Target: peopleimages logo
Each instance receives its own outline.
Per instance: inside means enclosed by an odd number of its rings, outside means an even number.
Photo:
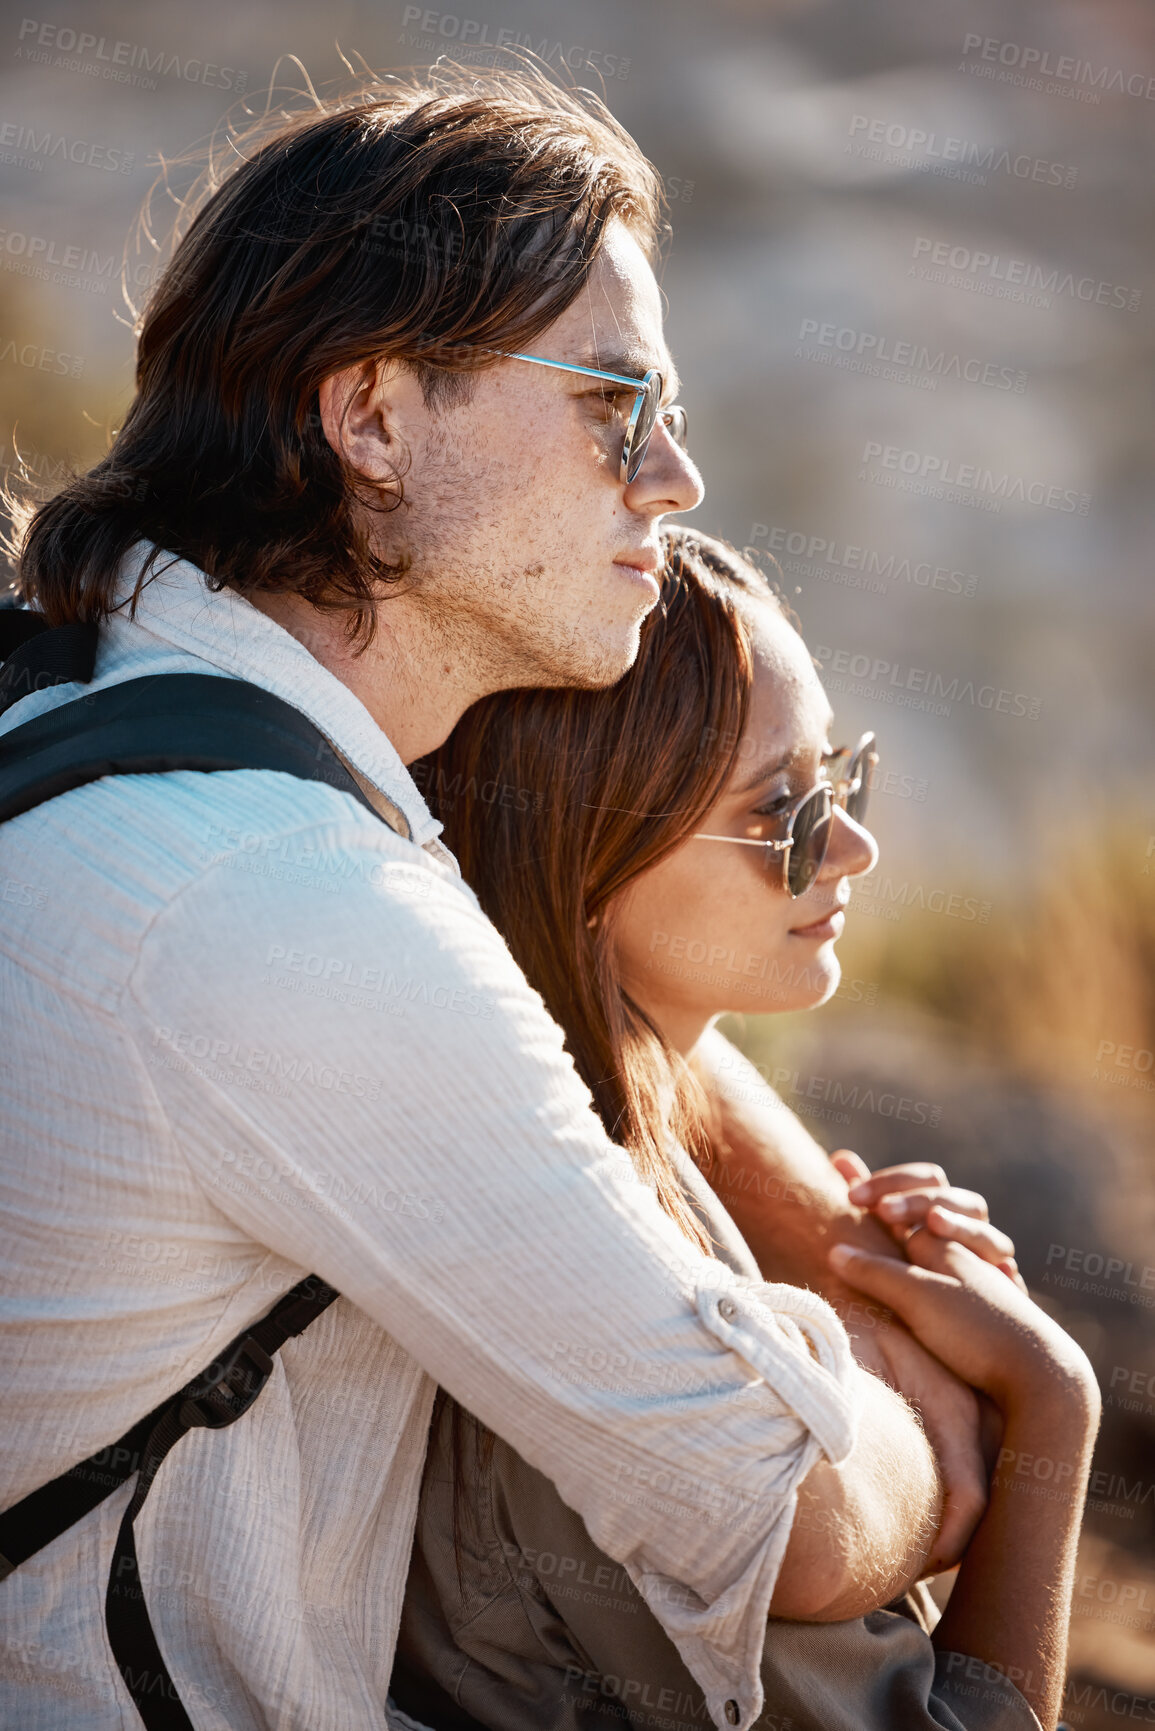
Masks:
[[[951,458],[869,440],[864,445],[861,461],[866,466],[859,478],[888,484],[884,470],[911,483],[905,490],[918,491],[930,496],[967,502],[967,495],[982,497],[988,509],[999,510],[1003,501],[1019,502],[1066,513],[1089,514],[1092,494],[974,464],[956,462]]]
[[[24,17],[19,27],[16,57],[32,64],[55,66],[153,90],[158,89],[156,79],[139,74],[154,74],[242,95],[247,85],[247,73],[229,66],[222,66],[192,56],[186,57],[125,40],[115,40],[49,22]]]
[[[108,172],[131,173],[135,164],[135,154],[118,146],[103,145],[14,122],[0,124],[0,162],[10,166],[30,167],[39,172],[45,161],[55,159],[78,166],[85,166]]]
[[[850,119],[848,152],[868,159],[983,185],[987,184],[987,173],[1004,173],[1023,180],[1069,188],[1077,185],[1079,169],[1022,152],[1017,153],[926,129],[856,114]]]
[[[978,357],[930,349],[927,345],[878,333],[806,318],[800,323],[799,343],[811,343],[831,353],[817,354],[814,347],[796,350],[796,358],[817,359],[902,383],[921,383],[923,388],[936,389],[940,378],[1023,394],[1029,377],[1025,371]]]
[[[1094,63],[1072,56],[1052,54],[1051,50],[971,33],[964,35],[963,54],[967,70],[994,76],[999,72],[1016,75],[1013,82],[1058,94],[1064,86],[1085,90],[1087,100],[1098,101],[1099,92],[1107,91],[1148,100],[1155,99],[1155,76]],[[1043,81],[1049,79],[1055,82],[1047,86]]]
[[[992,903],[988,900],[939,887],[931,887],[907,880],[897,884],[889,875],[882,879],[872,874],[855,882],[853,905],[856,913],[875,914],[887,920],[899,920],[900,910],[913,909],[959,919],[965,923],[989,924]]]
[[[103,295],[114,275],[116,264],[114,255],[102,256],[93,249],[59,242],[54,238],[32,235],[12,230],[0,229],[0,268],[15,274]]]
[[[920,235],[914,241],[909,274],[928,281],[969,287],[978,292],[1049,307],[1052,297],[1065,296],[1088,303],[1134,312],[1139,308],[1143,291],[1089,276],[1076,276],[1072,271],[1031,262]]]
[[[978,591],[979,575],[896,554],[841,541],[837,536],[819,535],[755,522],[749,536],[752,546],[764,541],[768,552],[774,555],[783,570],[793,575],[819,576],[851,588],[863,588],[872,593],[888,594],[888,581],[928,590],[973,597]]]
[[[14,339],[0,339],[0,363],[8,362],[30,370],[38,370],[60,376],[80,377],[84,370],[85,362],[84,357],[55,350],[47,346],[30,343],[19,343]]]
[[[813,649],[815,660],[821,664],[824,688],[829,692],[862,696],[886,703],[946,716],[955,702],[1008,715],[1038,720],[1043,701],[1035,696],[960,679],[958,675],[947,676],[940,671],[912,667],[852,650],[816,644]],[[849,675],[849,681],[831,675]]]
[[[547,37],[535,40],[530,32],[495,26],[492,35],[489,22],[426,8],[419,5],[406,5],[398,41],[400,46],[445,52],[447,43],[453,43],[456,57],[465,61],[476,60],[483,51],[488,65],[497,51],[509,48],[525,48],[539,59],[576,72],[588,68],[605,76],[623,80],[629,77],[630,59],[621,55],[575,45],[567,47]]]

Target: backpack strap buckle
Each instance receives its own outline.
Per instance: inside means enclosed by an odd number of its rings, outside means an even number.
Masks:
[[[226,1357],[216,1362],[183,1390],[178,1414],[180,1422],[185,1428],[224,1428],[243,1416],[259,1395],[273,1370],[273,1360],[260,1343],[250,1334],[233,1344]]]

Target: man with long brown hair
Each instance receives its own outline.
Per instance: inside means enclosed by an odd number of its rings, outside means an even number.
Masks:
[[[685,1240],[596,1121],[555,1027],[461,880],[404,765],[438,744],[475,698],[522,685],[608,685],[626,670],[655,597],[661,519],[699,503],[652,269],[660,203],[654,172],[602,106],[523,72],[383,84],[275,127],[206,198],[158,286],[140,333],[136,397],[106,458],[33,515],[20,551],[21,589],[62,657],[87,644],[88,663],[12,663],[0,728],[3,737],[156,675],[243,682],[299,712],[344,779],[336,785],[261,768],[124,775],[132,753],[0,827],[0,875],[39,888],[10,918],[0,961],[10,1011],[3,1099],[10,1133],[0,1203],[10,1287],[0,1330],[9,1408],[0,1461],[0,1506],[33,1525],[37,1492],[84,1461],[125,1481],[42,1546],[25,1536],[5,1582],[0,1719],[28,1730],[152,1725],[350,1731],[382,1722],[434,1383],[440,1382],[550,1478],[655,1607],[722,1725],[749,1726],[760,1707],[759,1659],[766,1616],[847,1617],[886,1601],[921,1572],[942,1511],[936,1466],[911,1410],[854,1364],[836,1314],[814,1294],[740,1279]],[[218,1407],[165,1458],[125,1550],[155,1456],[112,1447],[250,1326],[265,1392],[239,1423]],[[273,1360],[256,1323],[310,1268],[343,1295]],[[828,1518],[794,1522],[800,1492]]]

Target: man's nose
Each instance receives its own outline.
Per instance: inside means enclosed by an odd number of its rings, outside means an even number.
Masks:
[[[629,509],[643,515],[653,515],[691,511],[701,504],[704,497],[704,486],[700,473],[690,456],[676,443],[660,419],[652,432],[640,470],[625,490],[625,503]]]

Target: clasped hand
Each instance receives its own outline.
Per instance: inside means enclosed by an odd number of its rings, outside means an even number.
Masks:
[[[944,1485],[943,1519],[926,1573],[934,1575],[958,1563],[986,1507],[988,1472],[1001,1438],[1001,1420],[992,1403],[963,1382],[884,1309],[857,1301],[843,1307],[857,1360],[905,1397],[919,1414],[940,1466]],[[849,1186],[848,1201],[884,1224],[903,1255],[907,1239],[920,1230],[959,1244],[996,1267],[1025,1292],[1010,1237],[991,1224],[986,1200],[976,1192],[952,1186],[941,1167],[927,1162],[888,1167],[873,1174],[857,1154],[842,1149],[831,1156],[832,1164]]]

